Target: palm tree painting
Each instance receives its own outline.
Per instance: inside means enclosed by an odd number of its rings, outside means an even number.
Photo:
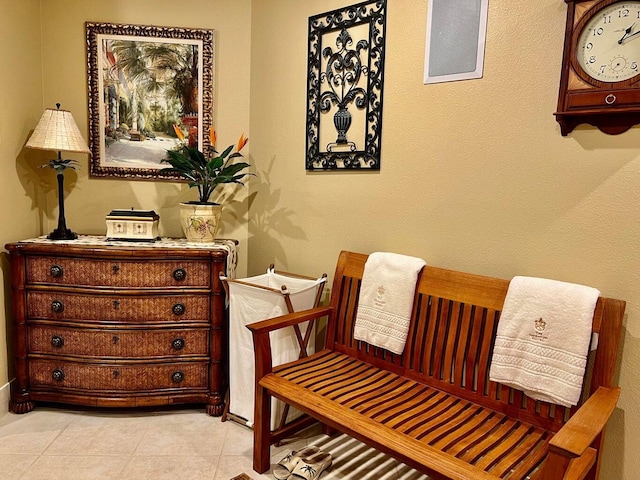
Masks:
[[[163,178],[161,161],[177,144],[173,124],[179,125],[191,147],[199,147],[203,131],[211,126],[212,94],[213,34],[212,30],[197,30],[157,27],[87,23],[89,73],[90,139],[92,154],[90,174],[94,176],[111,176]]]

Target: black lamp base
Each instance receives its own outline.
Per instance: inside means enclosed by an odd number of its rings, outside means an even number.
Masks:
[[[73,240],[78,238],[77,234],[66,227],[66,223],[64,205],[64,192],[63,181],[64,183],[63,169],[57,172],[58,194],[58,201],[59,211],[58,224],[57,228],[50,233],[46,238],[53,240]],[[60,151],[58,154],[58,158],[60,158]]]
[[[78,238],[77,234],[69,229],[65,228],[57,228],[51,232],[47,237],[48,239],[55,240],[73,240]]]

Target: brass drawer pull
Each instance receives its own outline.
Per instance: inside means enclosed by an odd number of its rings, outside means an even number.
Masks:
[[[117,265],[113,265],[112,268],[113,275],[114,274],[118,274],[120,269],[121,268]]]
[[[180,371],[176,371],[171,376],[173,383],[181,383],[184,379],[184,373]]]
[[[186,309],[185,305],[180,303],[175,303],[177,304],[173,305],[172,310],[175,315],[180,316],[184,314],[186,310]]]
[[[171,344],[172,348],[177,351],[182,350],[185,346],[185,340],[182,338],[177,338],[173,340]]]
[[[177,281],[183,281],[186,279],[187,273],[185,269],[183,268],[178,268],[173,271],[173,278]]]
[[[120,339],[119,338],[117,335],[114,335],[112,338],[112,342],[114,345],[118,344]]]
[[[118,370],[114,370],[113,373],[113,378],[116,379],[120,376],[120,372]]]
[[[61,348],[64,344],[64,340],[62,336],[54,335],[51,339],[51,345],[55,348]]]
[[[64,372],[60,369],[55,369],[54,371],[53,369],[52,376],[53,380],[57,382],[60,382],[64,380],[65,376]]]
[[[53,278],[58,278],[62,277],[64,272],[62,267],[58,265],[53,265],[50,269],[50,273]]]
[[[64,311],[64,305],[61,301],[57,300],[54,300],[51,304],[51,308],[52,312],[56,313],[60,313]]]

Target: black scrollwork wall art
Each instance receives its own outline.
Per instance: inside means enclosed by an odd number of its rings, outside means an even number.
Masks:
[[[382,121],[386,10],[386,0],[364,2],[309,18],[309,53],[306,156],[306,170],[357,170],[362,169],[379,170]]]

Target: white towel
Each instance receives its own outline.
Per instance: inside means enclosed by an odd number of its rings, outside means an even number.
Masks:
[[[593,313],[600,291],[590,287],[552,280],[528,277],[514,277],[510,283],[498,325],[490,371],[490,380],[519,389],[532,398],[568,407],[579,402],[591,335]]]
[[[354,338],[388,350],[396,354],[402,354],[406,341],[415,293],[417,278],[425,263],[422,259],[398,254],[381,252],[374,252],[368,258],[365,264],[354,330]]]

